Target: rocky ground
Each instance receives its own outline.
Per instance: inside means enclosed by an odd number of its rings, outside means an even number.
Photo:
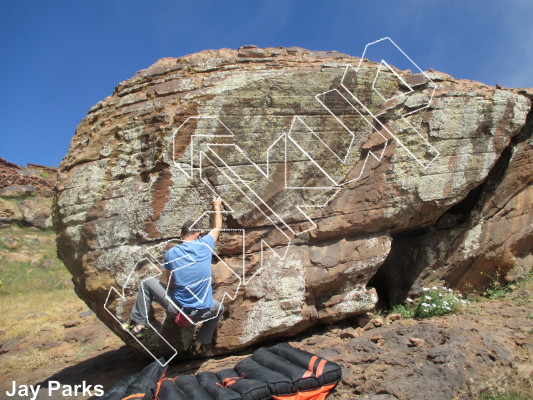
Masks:
[[[327,399],[371,398],[376,400],[413,399],[525,399],[533,397],[531,351],[533,343],[533,317],[531,306],[532,280],[530,276],[516,285],[510,293],[492,292],[492,298],[478,296],[458,313],[421,320],[401,318],[397,315],[381,312],[349,319],[337,324],[317,326],[291,339],[292,345],[312,352],[340,364],[343,369],[343,377],[336,390]],[[22,168],[1,160],[1,179],[14,184],[0,187],[0,311],[0,399],[4,399],[13,382],[44,385],[53,380],[65,385],[87,384],[107,387],[140,369],[151,361],[123,344],[74,293],[70,276],[56,256],[55,235],[49,228],[50,187],[54,179],[54,171],[45,167],[33,166]],[[249,348],[234,355],[171,363],[168,376],[230,367],[255,349]],[[25,211],[29,203],[32,212]]]
[[[533,284],[529,279],[511,293],[497,299],[478,298],[458,313],[421,320],[409,319],[396,319],[397,315],[376,315],[372,318],[360,318],[348,320],[340,324],[321,327],[293,339],[289,344],[312,352],[340,364],[343,369],[343,377],[335,392],[327,398],[332,400],[361,398],[386,399],[408,399],[507,398],[503,397],[482,397],[483,393],[518,393],[514,399],[528,399],[533,395],[532,383],[533,316],[530,305]],[[141,358],[129,348],[122,345],[106,327],[73,295],[62,304],[65,313],[57,317],[57,322],[51,321],[52,316],[40,313],[27,315],[25,319],[35,330],[10,338],[0,331],[1,375],[0,399],[12,382],[23,377],[25,383],[35,384],[53,380],[72,385],[85,381],[89,384],[102,384],[108,387],[115,382],[139,370],[151,360]],[[237,355],[170,364],[168,376],[230,367],[254,349],[250,349]],[[39,361],[32,365],[32,355],[37,349],[40,356]]]

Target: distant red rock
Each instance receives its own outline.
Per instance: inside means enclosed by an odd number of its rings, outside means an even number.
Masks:
[[[0,196],[5,197],[17,197],[37,195],[48,197],[52,196],[54,187],[56,182],[57,172],[57,168],[48,167],[36,164],[30,164],[26,167],[21,167],[0,157]]]

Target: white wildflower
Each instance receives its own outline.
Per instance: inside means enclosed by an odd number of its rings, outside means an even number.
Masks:
[[[425,292],[431,290],[428,288],[424,287],[421,289]]]
[[[412,299],[408,297],[406,300],[407,302],[411,303],[414,301]]]
[[[435,285],[434,287],[433,285],[432,290],[437,290],[438,289]]]
[[[430,300],[432,299],[432,297],[425,295],[427,296],[424,296],[425,299]]]

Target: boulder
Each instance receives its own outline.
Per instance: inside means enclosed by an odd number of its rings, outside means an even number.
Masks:
[[[482,185],[472,190],[466,198],[448,210],[446,215],[458,216],[460,223],[445,229],[438,229],[441,217],[434,228],[395,234],[391,253],[378,273],[384,292],[390,303],[395,304],[403,302],[407,295],[415,296],[420,294],[424,286],[440,285],[456,288],[464,292],[480,292],[496,281],[501,283],[514,280],[531,272],[533,265],[533,141],[533,119],[531,111],[527,123],[499,159]]]
[[[33,195],[36,191],[36,187],[29,185],[11,185],[3,188],[0,193],[0,196],[5,197],[20,197],[29,196]]]
[[[20,203],[18,207],[22,214],[25,223],[32,226],[36,227],[40,229],[46,229],[52,227],[51,216],[51,212],[49,208],[41,206],[34,202],[30,200],[25,200]]]
[[[319,323],[329,323],[372,310],[384,288],[375,279],[378,270],[391,282],[408,273],[379,267],[389,265],[394,242],[419,233],[451,235],[459,228],[472,238],[463,240],[469,250],[494,234],[480,236],[480,231],[498,232],[496,248],[505,247],[502,237],[519,233],[511,222],[501,225],[496,212],[511,201],[509,212],[525,213],[528,192],[522,191],[482,201],[495,205],[489,217],[476,220],[471,216],[442,220],[435,229],[438,219],[458,205],[463,213],[472,211],[461,204],[474,192],[489,188],[488,180],[501,182],[526,179],[519,168],[513,177],[502,161],[510,156],[530,166],[522,157],[523,129],[531,104],[527,95],[497,89],[477,82],[457,80],[439,72],[403,71],[335,52],[316,52],[298,48],[260,49],[250,45],[238,50],[206,51],[176,59],[165,58],[118,85],[113,94],[91,108],[78,127],[59,169],[53,216],[59,255],[73,276],[76,292],[105,324],[128,343],[141,347],[120,325],[127,320],[141,279],[158,274],[164,250],[178,243],[179,230],[184,220],[193,219],[197,229],[208,229],[213,194],[223,197],[224,227],[213,258],[214,297],[224,302],[226,313],[218,328],[213,354],[231,351],[274,338],[293,335]],[[142,345],[154,355],[178,352],[178,357],[187,356],[194,327],[179,330],[156,306],[151,330]],[[476,262],[475,253],[463,253],[453,282],[461,286],[467,270]],[[514,257],[522,257],[528,241],[505,249]],[[394,257],[403,257],[400,247]]]
[[[22,222],[23,220],[22,214],[18,208],[18,204],[16,200],[0,198],[0,227],[4,227],[16,222]]]

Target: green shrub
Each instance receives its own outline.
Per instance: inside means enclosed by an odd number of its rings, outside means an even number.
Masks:
[[[457,311],[459,308],[467,304],[467,301],[463,299],[461,293],[455,294],[452,289],[432,287],[434,288],[423,288],[423,293],[416,306],[414,313],[415,317],[423,318],[441,315]]]
[[[406,302],[405,304],[394,305],[392,308],[392,312],[395,313],[399,314],[404,318],[410,318],[414,317],[414,309],[412,305],[410,303]]]
[[[469,302],[463,299],[461,293],[454,293],[452,289],[432,287],[434,288],[423,288],[423,294],[419,299],[415,300],[408,298],[404,304],[395,305],[392,307],[392,311],[399,314],[404,318],[424,318],[441,315],[454,312]]]
[[[489,287],[483,292],[483,296],[494,299],[496,298],[500,298],[511,291],[509,284],[503,284],[496,280],[492,281]]]

